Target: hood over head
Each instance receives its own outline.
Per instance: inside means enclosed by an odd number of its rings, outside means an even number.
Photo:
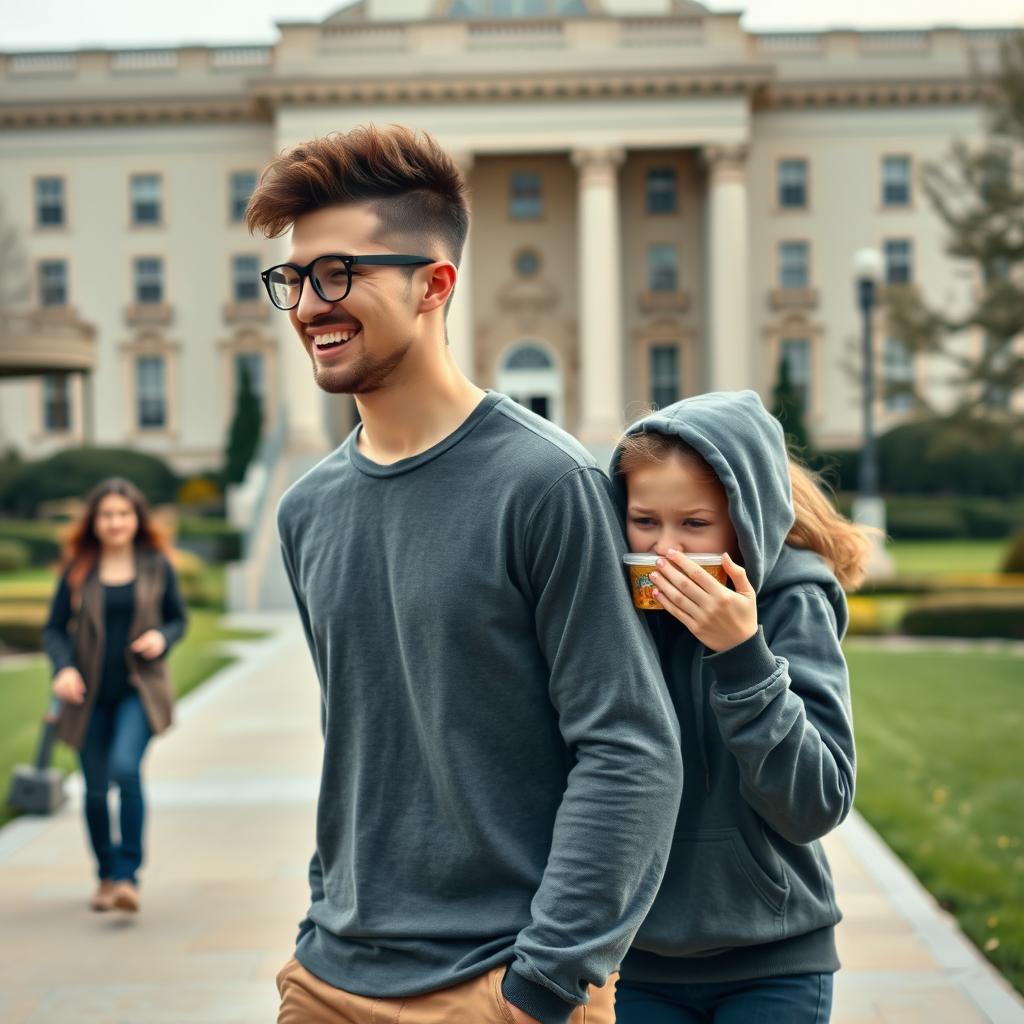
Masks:
[[[627,429],[626,435],[649,432],[678,437],[709,464],[725,488],[731,521],[737,535],[742,561],[751,584],[759,594],[787,582],[817,578],[823,583],[834,578],[817,554],[789,549],[783,547],[794,520],[787,448],[781,423],[770,414],[755,391],[710,392],[680,401],[642,418]],[[622,452],[621,444],[615,449],[609,471],[622,511],[627,507],[625,480],[617,471]]]

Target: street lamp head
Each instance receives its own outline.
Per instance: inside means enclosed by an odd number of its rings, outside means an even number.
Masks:
[[[882,278],[884,266],[882,257],[878,250],[866,246],[856,251],[853,260],[854,275],[858,281],[868,280],[876,283]]]

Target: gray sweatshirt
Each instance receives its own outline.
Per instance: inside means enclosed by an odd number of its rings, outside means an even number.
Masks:
[[[819,840],[846,817],[854,797],[855,759],[848,676],[840,641],[847,624],[846,596],[820,556],[785,544],[794,516],[782,428],[753,391],[708,394],[678,402],[634,424],[628,432],[651,431],[680,437],[709,463],[724,484],[745,570],[757,594],[759,632],[745,643],[716,654],[705,649],[668,613],[653,613],[651,621],[681,725],[686,785],[670,859],[661,890],[623,965],[622,978],[655,982],[729,981],[788,974],[834,971],[838,966],[833,931],[840,917],[827,862]],[[625,491],[616,456],[611,464],[617,502],[624,508]]]
[[[650,634],[632,606],[619,561],[625,546],[606,477],[574,438],[492,391],[456,431],[426,452],[386,467],[370,461],[357,450],[357,432],[289,489],[277,510],[283,554],[320,683],[325,742],[308,915],[301,925],[295,956],[308,971],[340,989],[375,997],[409,996],[452,986],[508,962],[502,989],[509,1000],[546,1024],[561,1024],[617,968],[658,889],[683,786],[677,725]]]

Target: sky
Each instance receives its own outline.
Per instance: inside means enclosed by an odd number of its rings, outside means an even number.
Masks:
[[[143,4],[136,0],[0,0],[0,51],[73,49],[87,47],[175,46],[190,43],[209,45],[240,43],[266,44],[276,40],[276,21],[317,20],[344,5],[342,0],[195,0],[174,0],[170,3]],[[973,27],[992,25],[1024,27],[1024,0],[922,0],[745,0],[704,0],[712,10],[744,10],[744,25],[751,30],[789,29],[923,27],[940,24]]]

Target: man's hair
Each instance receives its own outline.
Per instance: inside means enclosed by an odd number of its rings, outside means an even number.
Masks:
[[[397,125],[378,127],[372,124],[304,142],[274,159],[264,170],[248,204],[245,219],[251,234],[260,231],[268,237],[280,236],[302,215],[333,205],[368,203],[381,220],[376,239],[383,241],[398,236],[425,249],[443,248],[443,256],[458,265],[469,226],[468,188],[455,162],[431,136]],[[413,255],[436,255],[431,250]]]

